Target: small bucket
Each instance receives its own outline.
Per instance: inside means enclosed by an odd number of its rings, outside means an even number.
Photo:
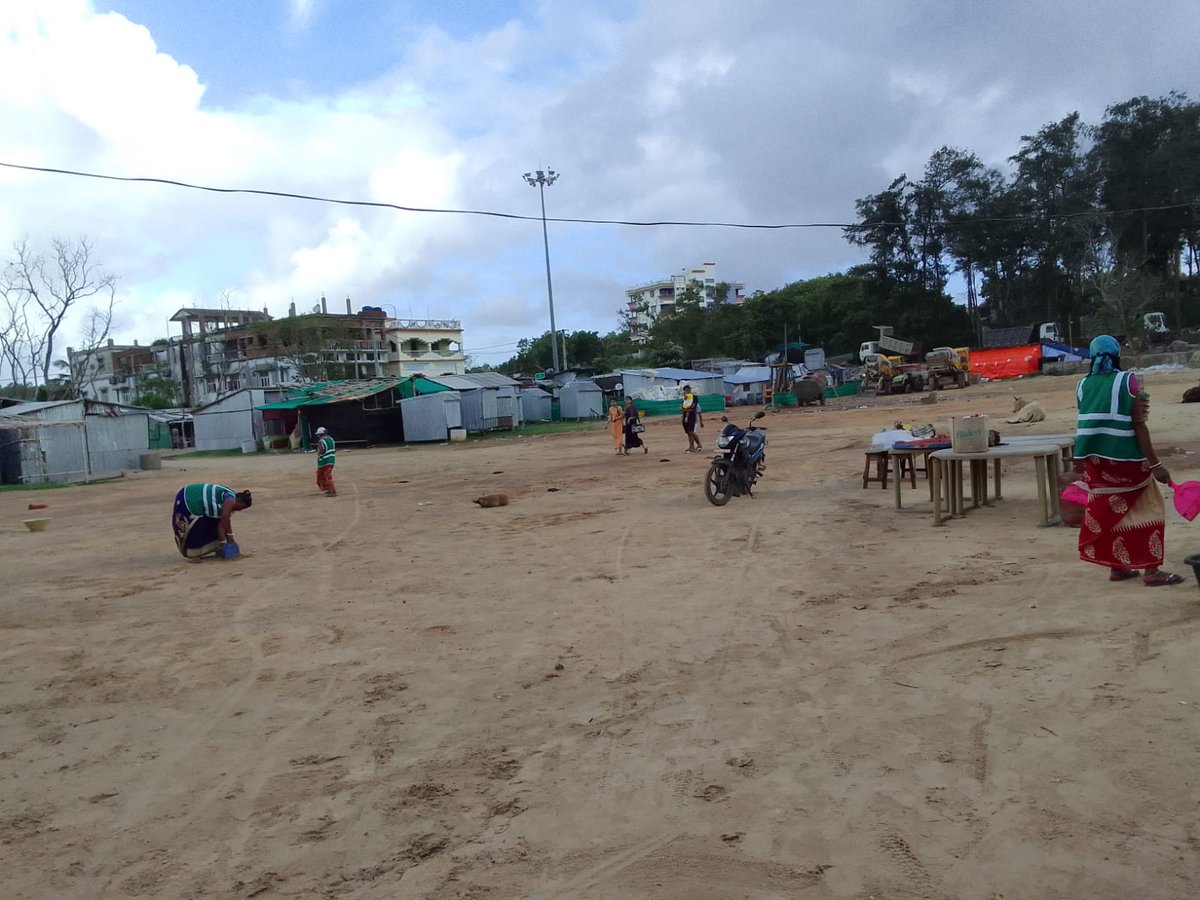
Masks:
[[[222,545],[221,552],[222,558],[228,560],[237,558],[240,554],[240,548],[236,543],[228,542]]]
[[[1200,554],[1194,554],[1184,558],[1184,563],[1191,566],[1194,574],[1196,578],[1198,587],[1200,587]]]

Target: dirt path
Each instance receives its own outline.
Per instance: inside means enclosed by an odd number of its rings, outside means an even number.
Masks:
[[[862,446],[895,420],[944,422],[960,411],[1009,412],[1009,386],[943,392],[936,409],[902,399],[772,414],[768,471],[757,496],[714,509],[701,494],[706,458],[686,456],[676,422],[652,422],[645,456],[612,457],[607,432],[338,454],[338,499],[317,495],[311,455],[181,459],[110,485],[0,494],[2,698],[0,702],[0,850],[9,896],[20,898],[826,898],[1191,898],[1200,894],[1198,838],[1200,592],[1189,586],[1150,591],[1075,562],[1073,530],[1038,528],[1031,464],[1009,467],[1004,502],[934,530],[923,483],[896,512],[889,491],[861,489]],[[201,479],[254,488],[256,504],[234,520],[247,559],[188,566],[173,549],[167,521],[175,489]],[[1153,430],[1177,479],[1200,477],[1200,407],[1175,403],[1194,372],[1152,374]],[[1038,378],[1019,385],[1048,408],[1048,421],[1003,432],[1071,431],[1074,379]],[[1168,564],[1200,549],[1195,528],[1169,516]],[[19,528],[29,500],[49,502],[52,527],[36,536]],[[492,490],[510,494],[510,506],[480,510],[469,501]]]

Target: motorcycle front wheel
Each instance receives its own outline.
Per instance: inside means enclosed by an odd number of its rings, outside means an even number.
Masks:
[[[723,506],[730,501],[729,484],[730,475],[727,468],[714,463],[710,466],[705,481],[705,495],[709,502],[717,506]]]

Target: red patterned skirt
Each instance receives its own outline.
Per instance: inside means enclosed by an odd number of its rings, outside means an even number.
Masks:
[[[1116,461],[1090,456],[1085,462],[1084,479],[1089,489],[1089,497],[1079,535],[1079,551],[1081,560],[1113,568],[1138,569],[1158,567],[1164,560],[1165,511],[1163,499],[1146,461]]]

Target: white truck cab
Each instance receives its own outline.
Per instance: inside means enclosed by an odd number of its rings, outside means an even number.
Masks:
[[[872,356],[878,354],[879,350],[878,345],[878,341],[867,341],[860,344],[859,355],[860,361],[865,363],[868,356]]]
[[[1039,324],[1037,337],[1039,342],[1062,343],[1062,337],[1057,325],[1052,322],[1048,322]]]

